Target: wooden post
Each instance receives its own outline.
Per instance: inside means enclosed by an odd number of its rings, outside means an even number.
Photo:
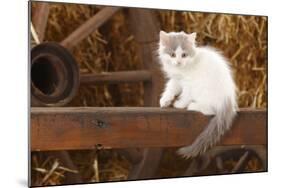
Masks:
[[[130,22],[130,26],[135,38],[139,45],[139,52],[144,68],[152,72],[152,78],[151,82],[144,83],[144,88],[145,92],[144,97],[144,106],[159,106],[159,100],[160,96],[163,86],[163,78],[158,61],[157,56],[157,52],[159,37],[159,24],[154,14],[155,13],[153,10],[143,9],[129,9]]]
[[[156,18],[154,10],[143,9],[137,8],[130,8],[129,11],[130,25],[136,40],[139,45],[139,52],[144,68],[150,71],[152,74],[151,82],[147,82],[143,83],[144,89],[144,106],[159,106],[158,103],[162,85],[163,81],[161,72],[160,72],[156,54],[158,39],[159,41],[159,24]],[[153,178],[159,164],[160,160],[162,156],[162,148],[148,148],[143,151],[143,159],[138,164],[134,165],[128,179],[140,179]]]

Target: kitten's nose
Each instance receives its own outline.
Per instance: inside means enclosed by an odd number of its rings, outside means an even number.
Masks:
[[[180,61],[178,61],[177,60],[176,65],[180,65]]]

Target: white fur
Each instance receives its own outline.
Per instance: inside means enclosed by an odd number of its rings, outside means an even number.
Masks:
[[[201,112],[206,115],[215,115],[206,128],[196,139],[191,146],[187,146],[180,149],[178,153],[186,158],[193,157],[205,152],[209,148],[214,145],[227,130],[231,128],[233,118],[235,117],[237,105],[236,102],[236,88],[228,62],[218,51],[210,47],[197,47],[195,43],[196,34],[187,34],[183,32],[177,33],[167,33],[160,31],[159,54],[160,63],[167,78],[166,86],[160,100],[160,107],[167,107],[172,105],[176,108],[182,108]],[[173,42],[172,40],[177,40],[177,42],[172,44],[173,50],[166,50],[167,46]],[[183,41],[189,43],[183,48],[181,46]],[[182,36],[176,39],[170,36],[176,36],[180,35]],[[182,57],[182,53],[188,53],[188,56]],[[176,46],[177,43],[182,43],[178,46]]]
[[[214,114],[217,108],[221,108],[224,98],[229,98],[236,104],[235,86],[228,63],[222,55],[214,49],[209,47],[198,47],[194,46],[195,53],[193,57],[182,58],[181,56],[182,50],[180,46],[175,50],[176,58],[171,57],[163,51],[164,46],[159,42],[159,56],[162,68],[168,79],[165,89],[160,100],[160,107],[168,107],[176,96],[180,95],[173,105],[177,108],[186,108],[190,110],[200,111],[205,114]],[[176,33],[172,33],[171,35],[176,35]]]

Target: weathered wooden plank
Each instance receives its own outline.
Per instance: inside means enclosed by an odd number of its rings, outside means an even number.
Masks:
[[[109,19],[113,15],[121,8],[119,7],[106,7],[101,10],[95,15],[74,31],[60,43],[66,48],[70,49],[72,48],[82,40],[85,38],[97,29]]]
[[[142,70],[138,70],[140,71],[127,71],[109,72],[97,74],[82,74],[80,77],[80,82],[83,84],[109,84],[128,83],[132,83],[146,81],[150,81],[151,79],[151,73],[148,71]]]
[[[204,128],[211,117],[205,116],[201,113],[189,111],[172,109],[133,107],[108,107],[104,108],[96,107],[86,107],[70,108],[72,107],[40,108],[31,108],[31,150],[56,150],[89,149],[94,148],[97,146],[107,148],[153,147],[168,147],[181,146],[191,144],[196,137]],[[267,113],[263,110],[250,110],[242,109],[239,112],[232,129],[225,136],[219,145],[253,145],[266,144],[267,138],[266,132],[267,122]]]

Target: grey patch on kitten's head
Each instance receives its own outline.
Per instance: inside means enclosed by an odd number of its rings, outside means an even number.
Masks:
[[[164,31],[160,31],[160,40],[164,46],[168,46],[173,49],[175,50],[177,46],[181,46],[184,49],[188,47],[188,45],[195,45],[196,33],[194,33],[188,34],[183,31],[179,32],[173,32],[167,33]]]
[[[176,66],[179,68],[182,68],[192,64],[196,53],[196,45],[195,43],[196,33],[194,33],[188,34],[182,31],[183,32],[173,32],[167,33],[163,31],[160,31],[159,36],[160,34],[160,40],[159,45],[160,43],[159,53],[161,57],[161,62],[164,64],[168,64]]]
[[[183,50],[188,51],[190,51],[195,45],[196,33],[194,33],[188,34],[183,31],[179,32],[173,32],[167,33],[164,31],[160,31],[160,41],[161,43],[164,47],[164,52],[168,53],[169,55],[172,51],[173,52],[180,46]]]

